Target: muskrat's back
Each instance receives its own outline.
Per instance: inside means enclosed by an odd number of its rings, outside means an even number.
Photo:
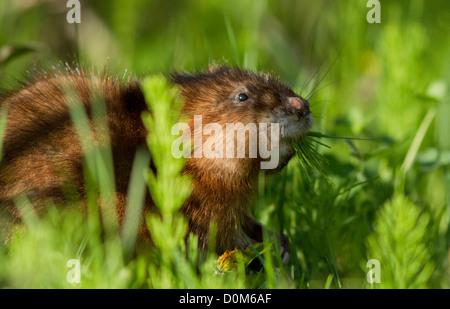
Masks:
[[[83,197],[85,189],[83,171],[83,152],[72,119],[68,104],[71,100],[83,104],[88,115],[91,116],[92,104],[105,104],[107,112],[106,116],[109,132],[102,130],[92,130],[94,142],[100,146],[109,140],[113,154],[116,189],[126,195],[129,176],[136,148],[145,142],[146,132],[139,115],[146,107],[144,98],[136,81],[122,84],[114,78],[90,76],[81,71],[69,71],[59,73],[37,75],[20,90],[3,98],[0,106],[8,111],[6,130],[3,143],[3,155],[0,165],[0,204],[14,211],[14,198],[24,194],[32,200],[35,207],[42,207],[49,198],[58,204],[70,198]],[[71,90],[76,91],[76,95],[67,100]],[[100,95],[100,100],[96,100],[94,94]],[[90,117],[91,129],[95,128]]]
[[[40,74],[19,91],[1,99],[1,107],[8,109],[7,125],[3,148],[4,155],[0,165],[0,209],[6,209],[16,217],[20,216],[14,209],[14,199],[22,194],[27,194],[36,208],[42,207],[47,199],[63,204],[69,197],[78,197],[83,200],[85,189],[83,170],[83,152],[62,89],[75,89],[90,118],[92,105],[99,101],[92,97],[99,97],[105,104],[108,130],[94,130],[93,140],[88,142],[100,145],[110,140],[113,157],[119,223],[123,218],[131,167],[137,148],[145,143],[147,132],[141,120],[141,114],[147,107],[138,81],[119,82],[115,77],[96,77],[79,70],[69,70],[53,74]],[[194,118],[201,117],[200,133],[209,124],[214,123],[224,128],[228,123],[263,124],[280,128],[277,144],[270,145],[277,158],[271,172],[279,171],[295,154],[290,141],[302,138],[312,125],[308,102],[274,77],[219,65],[199,74],[175,73],[167,76],[172,83],[178,86],[183,104],[182,112],[187,118],[191,132],[196,132]],[[193,191],[181,209],[189,221],[189,231],[199,236],[199,248],[207,248],[210,224],[214,222],[217,228],[216,251],[220,253],[237,248],[245,249],[249,241],[262,242],[262,225],[251,216],[248,208],[255,189],[262,162],[269,159],[259,155],[252,157],[247,154],[243,157],[209,157],[207,146],[197,154],[198,149],[194,147],[193,156],[187,159],[183,173],[191,175]],[[281,235],[281,251],[285,260],[289,255],[289,244],[286,236]],[[243,126],[238,129],[245,139],[239,147],[245,147],[250,144],[247,128]],[[211,136],[202,134],[196,137],[193,133],[192,140],[199,140],[205,146]],[[153,204],[147,192],[145,210],[151,209]],[[226,143],[217,134],[213,139],[217,143]],[[232,141],[238,143],[237,137],[233,136]]]

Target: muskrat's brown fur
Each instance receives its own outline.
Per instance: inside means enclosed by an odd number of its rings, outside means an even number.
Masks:
[[[148,109],[137,79],[125,82],[106,76],[98,77],[81,70],[71,68],[53,73],[40,73],[18,91],[0,98],[0,106],[8,109],[7,124],[3,147],[3,157],[0,163],[0,210],[6,210],[17,218],[21,216],[14,208],[14,199],[21,194],[28,195],[36,209],[43,208],[49,198],[59,204],[67,201],[69,193],[83,198],[86,190],[83,173],[83,153],[61,88],[70,87],[75,89],[89,116],[91,115],[92,93],[100,93],[106,106],[109,132],[96,132],[95,143],[101,144],[105,140],[110,139],[113,157],[119,222],[123,221],[127,193],[132,164],[137,148],[145,144],[147,132],[141,120],[141,113]],[[214,122],[223,125],[227,123],[281,123],[280,163],[275,171],[281,169],[289,160],[294,152],[287,141],[291,138],[301,138],[311,126],[308,103],[277,79],[265,74],[258,74],[236,68],[221,66],[194,75],[174,73],[167,76],[170,81],[179,87],[181,97],[184,102],[182,113],[190,117],[190,125],[193,131],[193,115],[202,115],[203,123]],[[247,238],[256,241],[262,241],[262,227],[249,213],[248,206],[255,189],[261,158],[243,158],[215,159],[203,158],[188,158],[183,172],[190,175],[192,179],[193,191],[181,210],[189,220],[189,231],[199,236],[200,248],[206,248],[208,241],[208,233],[211,223],[215,222],[217,226],[216,250],[219,254],[237,247],[243,250],[248,244]],[[247,102],[237,102],[236,95],[244,91],[248,96]],[[289,248],[287,239],[284,235],[281,239],[285,256]],[[147,196],[145,210],[152,209],[151,197]],[[291,108],[289,98],[295,98],[296,108]]]

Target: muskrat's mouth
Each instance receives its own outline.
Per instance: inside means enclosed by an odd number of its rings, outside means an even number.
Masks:
[[[302,116],[299,120],[296,116],[295,121],[291,120],[286,123],[281,123],[281,139],[285,139],[289,142],[293,141],[296,142],[300,141],[309,131],[312,127],[313,122],[312,119],[311,114],[306,114],[308,115]]]
[[[296,143],[298,142],[306,136],[307,132],[302,132],[301,134],[297,136],[290,139],[290,141],[296,142]]]
[[[292,143],[298,143],[301,139],[305,137],[310,130],[313,124],[312,119],[310,114],[302,116],[299,121],[297,115],[293,115],[282,117],[278,123],[280,124],[280,135],[278,151],[279,165],[278,163],[277,170],[278,170],[285,166],[289,161],[295,154],[295,150]]]

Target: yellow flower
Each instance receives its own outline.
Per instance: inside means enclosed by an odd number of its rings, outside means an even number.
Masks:
[[[237,248],[235,248],[235,249],[231,251],[229,250],[225,252],[218,258],[217,265],[220,271],[227,272],[231,271],[232,269],[237,267],[238,263],[237,262],[240,255],[241,255]]]

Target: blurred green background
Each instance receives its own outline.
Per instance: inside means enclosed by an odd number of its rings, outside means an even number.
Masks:
[[[304,180],[294,160],[283,173],[267,180],[255,203],[254,214],[272,229],[288,234],[293,244],[292,259],[281,280],[257,279],[275,282],[275,287],[361,287],[450,288],[450,276],[450,120],[450,2],[443,0],[381,1],[381,23],[368,24],[366,1],[293,1],[239,0],[153,1],[127,0],[81,1],[81,24],[68,24],[66,0],[0,0],[0,89],[13,88],[34,68],[57,59],[71,63],[74,59],[101,72],[106,65],[112,74],[141,76],[173,70],[198,71],[215,62],[233,64],[249,69],[273,73],[299,93],[310,99],[315,120],[314,130],[330,135],[363,138],[369,140],[331,139],[323,141],[332,148],[319,148],[326,159],[323,169],[329,180],[314,172],[310,182]],[[0,284],[3,277],[6,286],[20,285],[21,274],[13,274],[10,268],[21,245],[0,247]],[[366,280],[368,259],[379,259],[381,267],[381,283],[369,284]],[[216,282],[212,279],[192,286],[197,287],[216,287]],[[133,276],[125,276],[124,287],[140,286],[129,282]],[[146,267],[140,264],[126,268],[132,273]],[[44,279],[35,284],[53,287],[52,283]],[[241,287],[257,287],[262,286],[246,282]],[[23,261],[34,272],[37,266]],[[97,280],[111,278],[109,274]]]

